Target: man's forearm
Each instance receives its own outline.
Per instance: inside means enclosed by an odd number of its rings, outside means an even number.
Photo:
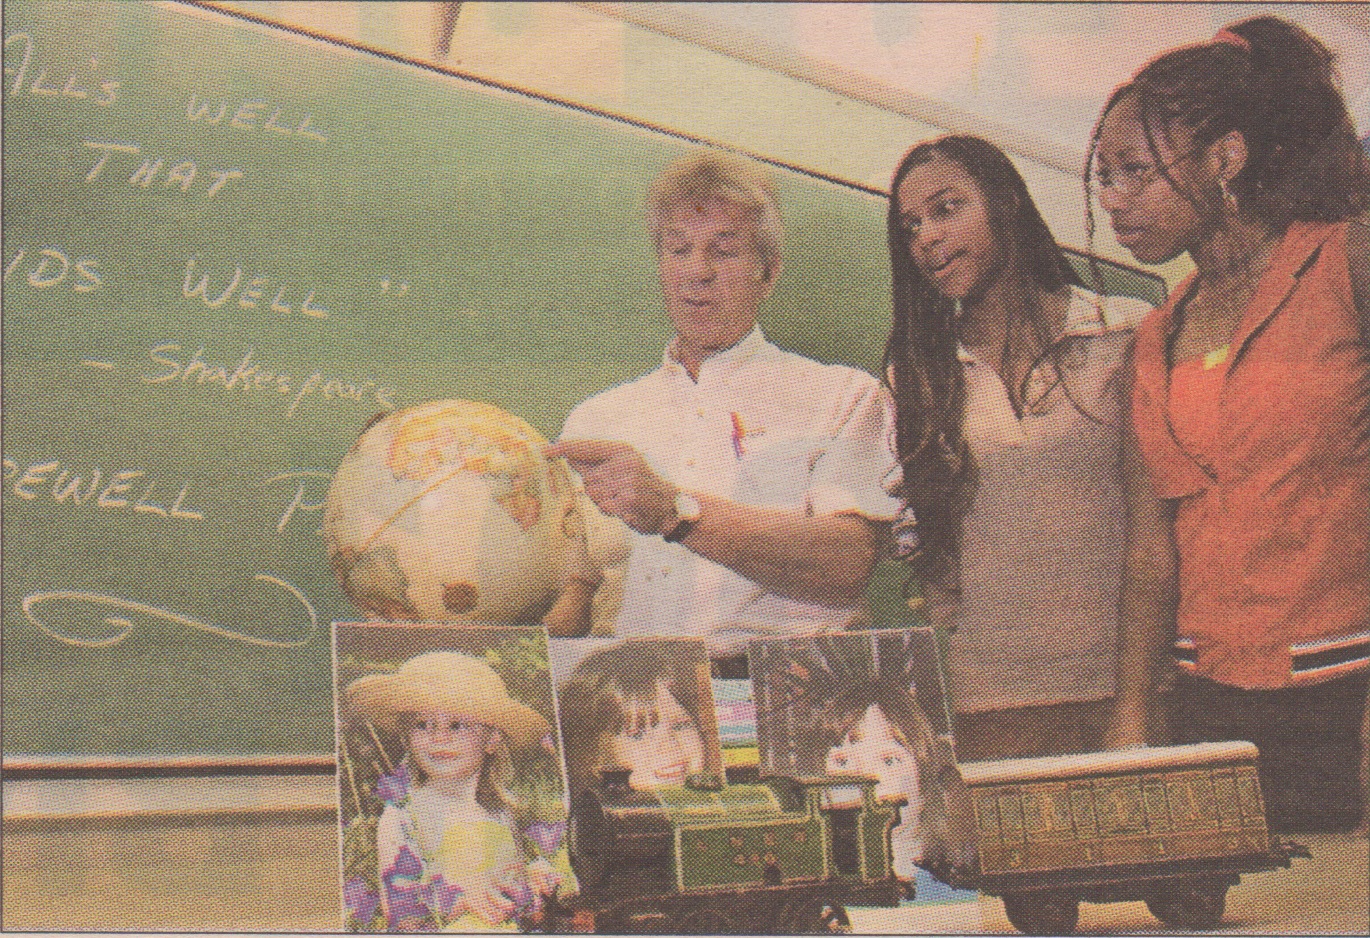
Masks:
[[[772,591],[790,598],[834,606],[850,605],[861,597],[875,561],[877,549],[876,523],[854,514],[808,516],[799,511],[743,505],[717,496],[697,495],[702,510],[697,523],[681,543],[699,555],[724,566]]]
[[[833,606],[851,605],[861,597],[877,554],[877,524],[852,513],[809,516],[802,511],[744,505],[724,498],[695,492],[701,513],[680,543],[697,554],[722,565],[772,591],[791,598]],[[681,489],[655,472],[635,448],[623,442],[598,440],[571,440],[549,445],[544,452],[551,458],[564,458],[581,474],[587,496],[605,513],[621,519],[640,535],[663,536],[675,530],[679,520],[674,503]]]

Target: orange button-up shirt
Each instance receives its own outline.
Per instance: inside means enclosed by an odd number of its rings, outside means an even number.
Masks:
[[[1370,666],[1370,356],[1352,297],[1343,224],[1294,223],[1272,259],[1232,339],[1217,407],[1219,419],[1207,453],[1191,453],[1177,438],[1170,419],[1170,369],[1166,350],[1174,329],[1173,308],[1193,289],[1192,277],[1142,323],[1136,332],[1134,417],[1143,454],[1157,495],[1176,500],[1175,533],[1180,565],[1176,660],[1183,666],[1224,684],[1250,689],[1313,683]]]

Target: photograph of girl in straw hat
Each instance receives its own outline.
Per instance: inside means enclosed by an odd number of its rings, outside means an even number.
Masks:
[[[878,631],[841,633],[807,638],[753,640],[748,651],[756,701],[758,747],[762,772],[787,775],[852,774],[876,778],[876,797],[904,800],[892,834],[895,874],[912,883],[916,866],[965,865],[975,842],[968,795],[956,769],[947,703],[931,629],[891,629]]]
[[[576,890],[565,843],[566,801],[558,751],[545,635],[540,629],[411,625],[335,624],[334,637],[344,927],[350,931],[522,931],[538,926],[546,899]]]
[[[640,790],[683,786],[692,775],[707,774],[722,778],[722,761],[710,682],[709,661],[703,640],[688,639],[551,640],[551,663],[557,687],[571,801],[598,783],[600,770],[613,767],[629,770],[628,786]]]

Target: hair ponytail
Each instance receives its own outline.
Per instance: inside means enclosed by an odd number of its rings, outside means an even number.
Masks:
[[[1109,98],[1104,114],[1125,97],[1133,98],[1155,151],[1155,136],[1181,128],[1189,131],[1192,146],[1202,149],[1231,131],[1241,132],[1248,150],[1246,165],[1229,182],[1240,205],[1279,232],[1295,221],[1340,222],[1370,209],[1370,160],[1362,147],[1337,84],[1334,56],[1321,42],[1295,24],[1274,16],[1259,16],[1223,27],[1214,41],[1175,49],[1151,61]],[[1089,154],[1093,157],[1101,116]]]
[[[1236,191],[1240,197],[1244,188],[1254,210],[1277,223],[1299,220],[1339,222],[1370,208],[1370,167],[1339,89],[1334,56],[1320,41],[1292,23],[1270,15],[1241,21],[1226,28],[1249,43],[1252,79],[1248,135],[1261,143],[1258,160]]]
[[[1220,30],[1219,38],[1229,35],[1236,37],[1245,47],[1257,72],[1278,76],[1295,84],[1333,86],[1336,82],[1333,54],[1319,41],[1296,25],[1274,16],[1261,16],[1233,23]]]

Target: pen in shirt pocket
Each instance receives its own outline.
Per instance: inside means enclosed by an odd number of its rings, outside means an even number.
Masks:
[[[765,428],[754,426],[748,429],[739,413],[734,411],[730,413],[732,427],[731,440],[736,460],[741,460],[746,454],[746,448],[745,444],[746,438],[758,436],[765,432]]]

